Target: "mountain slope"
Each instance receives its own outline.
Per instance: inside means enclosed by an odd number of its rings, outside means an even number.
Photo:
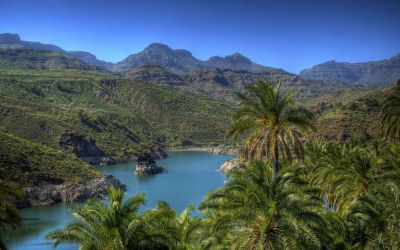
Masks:
[[[205,64],[207,68],[212,69],[220,68],[221,69],[229,69],[239,71],[243,70],[244,71],[254,72],[261,71],[269,69],[274,69],[272,68],[263,66],[255,63],[246,57],[245,57],[239,53],[234,53],[236,54],[226,56],[224,57],[215,56],[211,57],[206,61],[203,63]]]
[[[57,46],[49,44],[45,44],[38,42],[23,41],[21,40],[19,35],[18,34],[6,33],[2,33],[4,34],[0,34],[0,49],[26,49],[43,50],[59,52],[64,52],[64,50]]]
[[[302,99],[319,96],[331,90],[338,88],[339,86],[334,86],[330,84],[324,84],[323,82],[314,80],[305,80],[295,75],[280,69],[269,68],[262,71],[254,72],[225,69],[200,69],[185,73],[175,73],[161,66],[153,64],[139,67],[126,72],[125,76],[131,79],[143,80],[159,84],[171,86],[188,91],[193,93],[206,95],[213,98],[225,101],[232,104],[235,103],[235,92],[243,91],[247,84],[252,84],[261,78],[266,78],[276,83],[282,80],[284,90],[295,86],[299,92],[298,98]]]
[[[224,143],[224,130],[228,125],[227,121],[231,111],[226,105],[199,95],[194,95],[177,89],[141,82],[126,79],[104,72],[72,71],[52,71],[0,70],[0,128],[28,140],[46,144],[57,148],[61,148],[59,144],[60,135],[67,130],[74,130],[79,133],[95,140],[102,151],[107,155],[117,156],[121,159],[142,148],[160,144],[168,146],[176,146],[184,144],[190,144],[207,145]]]
[[[112,69],[113,65],[113,64],[108,62],[97,59],[98,58],[94,55],[88,52],[82,51],[67,51],[63,53],[66,57],[78,59],[88,64],[101,66],[102,67],[106,69]]]
[[[109,69],[113,64],[100,60],[98,60],[95,55],[88,52],[80,51],[66,51],[59,47],[55,45],[49,44],[44,44],[39,42],[23,41],[19,38],[21,37],[17,34],[8,33],[0,34],[0,49],[22,49],[39,50],[56,52],[63,53],[66,57],[78,59],[86,63],[103,67]]]
[[[376,87],[387,85],[400,79],[400,54],[387,60],[375,61],[360,63],[350,63],[331,61],[314,66],[310,69],[306,69],[300,72],[300,76],[309,79],[315,79],[335,83],[342,83],[352,85],[362,85]]]
[[[87,164],[80,161],[71,155],[59,150],[54,149],[48,146],[28,141],[12,135],[0,130],[0,175],[2,179],[17,183],[22,187],[26,187],[32,185],[41,185],[49,183],[62,183],[66,181],[73,182],[79,182],[85,179],[100,177],[101,175],[96,169]]]
[[[316,119],[315,124],[316,130],[308,134],[307,137],[317,140],[335,142],[350,139],[365,141],[380,135],[380,109],[382,102],[389,94],[393,89],[393,85],[382,88],[350,88],[333,91],[325,95],[315,98],[305,100],[301,103],[310,108],[316,115]]]
[[[103,71],[103,68],[94,65],[90,65],[76,59],[66,58],[63,54],[59,52],[47,51],[43,50],[21,49],[0,49],[0,68],[13,69],[22,69],[41,70],[45,69],[58,70],[63,69],[72,70],[70,69],[79,70],[85,70],[92,71],[94,70]]]

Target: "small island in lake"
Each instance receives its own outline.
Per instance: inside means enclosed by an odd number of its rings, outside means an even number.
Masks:
[[[135,170],[135,174],[139,175],[146,174],[156,174],[165,172],[165,169],[162,167],[157,165],[153,157],[152,157],[150,153],[146,152],[142,153],[137,156],[137,162]]]

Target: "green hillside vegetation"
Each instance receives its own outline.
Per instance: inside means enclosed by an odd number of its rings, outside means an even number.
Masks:
[[[21,187],[28,186],[41,185],[50,183],[77,182],[87,179],[101,176],[101,174],[91,166],[81,161],[74,156],[48,146],[28,141],[6,133],[0,130],[0,139],[1,143],[0,156],[0,175],[2,179],[18,184]]]
[[[320,141],[334,141],[350,139],[365,141],[369,140],[380,135],[380,122],[379,115],[382,102],[393,89],[392,85],[387,87],[378,89],[352,88],[338,90],[320,97],[304,101],[303,104],[308,107],[316,113],[316,118],[315,122],[316,130],[312,133],[307,134],[308,137]]]
[[[230,109],[223,104],[204,97],[161,86],[124,79],[105,72],[39,70],[0,70],[0,126],[8,132],[26,139],[49,145],[58,148],[58,137],[64,130],[71,129],[95,139],[100,148],[108,155],[121,155],[128,154],[133,151],[159,143],[169,146],[174,145],[190,144],[207,145],[224,143],[223,131],[227,126],[225,122],[230,113]]]
[[[57,70],[62,69],[69,69],[92,70],[104,70],[97,66],[90,65],[76,59],[72,59],[65,57],[61,52],[43,51],[27,49],[0,49],[0,68],[7,69],[34,69],[38,70],[49,69]]]

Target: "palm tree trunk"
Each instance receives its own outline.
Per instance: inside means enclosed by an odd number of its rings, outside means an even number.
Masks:
[[[275,142],[274,158],[273,167],[272,180],[275,180],[278,175],[279,169],[279,154],[278,141]]]

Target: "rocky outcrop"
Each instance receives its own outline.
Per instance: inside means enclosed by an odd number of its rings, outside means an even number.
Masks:
[[[163,159],[169,156],[167,154],[163,147],[159,146],[156,146],[154,147],[150,150],[150,154],[153,160],[154,159]]]
[[[136,169],[135,167],[135,172],[137,175],[148,174],[156,174],[164,172],[166,170],[162,167],[157,165],[150,153],[143,153],[139,155],[138,154]]]
[[[226,149],[218,148],[214,148],[212,149],[211,149],[209,153],[211,154],[222,155],[237,155],[239,154],[239,150],[235,149]]]
[[[119,161],[118,159],[112,156],[97,157],[93,157],[89,156],[91,157],[81,157],[80,159],[92,165],[99,165],[103,166],[112,165],[118,163]]]
[[[95,140],[85,135],[82,135],[77,132],[73,130],[67,130],[60,135],[59,140],[59,145],[68,151],[72,152],[74,154],[78,157],[99,157],[104,156],[104,152],[97,146]]]
[[[125,190],[126,189],[125,185],[121,184],[119,180],[109,174],[108,176],[101,177],[87,180],[81,183],[71,183],[53,184],[42,186],[27,187],[23,189],[27,196],[26,202],[17,205],[20,207],[24,207],[45,205],[49,205],[61,202],[81,202],[91,198],[98,199],[103,199],[107,193],[107,188],[111,185],[115,187],[119,187]]]
[[[242,168],[243,170],[244,164],[244,163],[238,159],[233,159],[225,162],[220,166],[219,171],[220,171],[224,173],[234,172],[241,171]]]

